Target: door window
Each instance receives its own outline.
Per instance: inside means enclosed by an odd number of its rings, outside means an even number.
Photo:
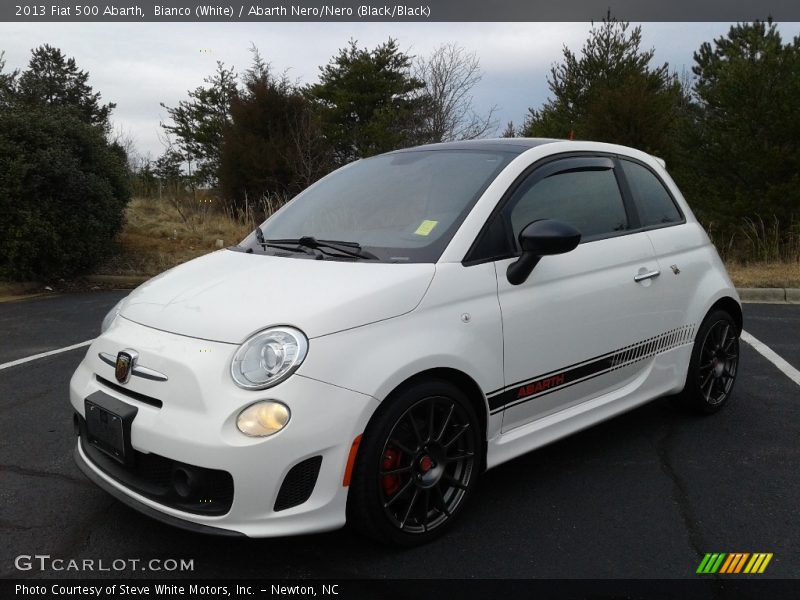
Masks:
[[[581,232],[583,240],[607,236],[629,229],[629,224],[620,190],[612,168],[573,170],[558,172],[542,179],[532,176],[529,183],[524,182],[514,195],[508,205],[508,214],[515,241],[523,228],[532,221],[543,219],[555,219],[572,225]]]
[[[623,171],[638,207],[643,227],[662,226],[666,224],[682,222],[683,219],[668,191],[654,173],[642,165],[626,160],[622,160]]]

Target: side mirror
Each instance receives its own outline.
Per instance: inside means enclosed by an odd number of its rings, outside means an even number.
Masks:
[[[582,234],[572,226],[560,221],[548,219],[542,219],[530,223],[519,233],[519,242],[523,252],[518,260],[509,265],[507,272],[507,280],[513,285],[518,285],[526,281],[535,266],[543,256],[561,254],[569,252],[579,244]]]

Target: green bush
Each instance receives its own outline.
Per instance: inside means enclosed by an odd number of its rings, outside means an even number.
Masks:
[[[83,122],[71,110],[52,107],[35,108],[18,106],[0,112],[0,277],[17,280],[73,276],[89,270],[108,253],[113,240],[123,224],[123,211],[130,197],[124,152],[118,145],[109,143],[102,128]]]

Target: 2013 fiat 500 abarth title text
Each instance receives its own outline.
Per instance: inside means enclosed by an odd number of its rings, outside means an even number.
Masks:
[[[329,530],[350,522],[371,536],[403,546],[424,542],[441,533],[458,516],[483,470],[663,395],[671,395],[688,407],[710,414],[726,404],[736,378],[742,315],[738,297],[713,246],[659,160],[630,148],[591,142],[515,139],[440,144],[399,151],[356,162],[327,176],[291,201],[236,247],[215,252],[168,271],[140,286],[111,311],[70,383],[78,438],[76,461],[89,478],[122,501],[151,516],[184,528],[233,535],[272,536]]]

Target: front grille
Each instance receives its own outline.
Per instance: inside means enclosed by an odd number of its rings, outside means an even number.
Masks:
[[[161,408],[163,406],[163,402],[156,398],[137,392],[116,384],[96,374],[95,376],[96,381],[102,385],[119,393],[128,397],[157,408]]]
[[[312,494],[321,466],[322,456],[316,456],[305,460],[292,467],[287,474],[279,491],[274,507],[274,511],[281,511],[301,504],[307,501]]]
[[[227,513],[232,505],[234,489],[232,476],[227,471],[204,468],[180,462],[152,453],[143,453],[133,449],[133,459],[130,466],[123,465],[88,443],[87,439],[86,420],[80,415],[76,414],[81,447],[86,456],[103,472],[136,493],[172,508],[196,514],[207,515],[222,515]]]

